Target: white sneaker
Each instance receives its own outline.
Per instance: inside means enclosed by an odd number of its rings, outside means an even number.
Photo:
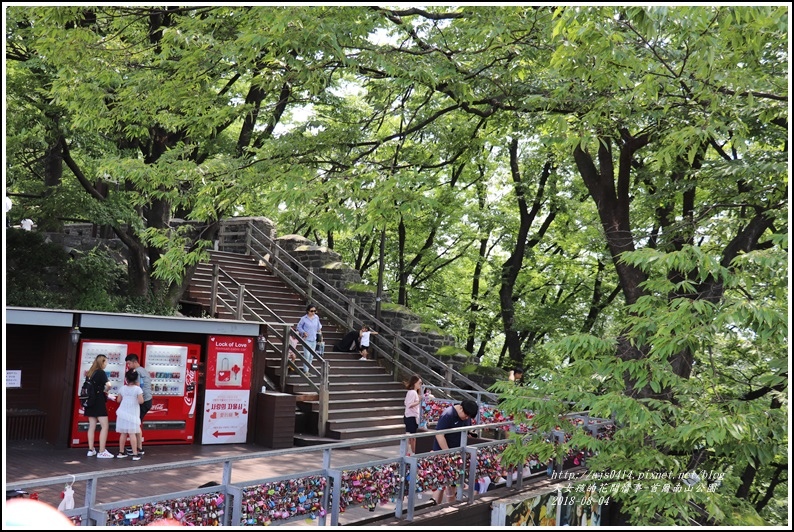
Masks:
[[[97,455],[97,451],[94,449],[89,449],[87,452],[87,456],[90,457],[92,457]]]
[[[98,454],[97,453],[97,458],[101,458],[105,459],[110,458],[115,458],[115,456],[111,453],[106,450],[102,452]]]
[[[363,357],[359,358],[361,359],[357,359],[360,361],[364,361],[368,360],[367,358]]]

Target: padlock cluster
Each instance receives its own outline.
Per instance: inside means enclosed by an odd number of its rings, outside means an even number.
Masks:
[[[614,435],[616,428],[614,424],[601,423],[597,424],[592,424],[590,427],[591,432],[596,439],[603,440],[611,440]]]
[[[447,407],[454,403],[453,401],[434,398],[424,398],[422,405],[422,415],[421,420],[423,425],[437,423],[440,416]],[[479,422],[482,424],[487,424],[503,422],[513,422],[514,418],[512,414],[507,414],[491,405],[483,404],[480,408]],[[521,422],[512,430],[517,433],[522,434],[526,434],[532,429],[532,425],[526,422]],[[525,414],[527,420],[531,420],[535,414],[527,410]],[[505,425],[501,430],[510,430],[510,426]]]
[[[373,466],[356,470],[342,471],[341,480],[340,512],[344,512],[347,507],[359,504],[370,511],[374,511],[378,503],[383,504],[394,501],[399,489],[402,477],[399,472],[399,465],[395,463],[381,466]]]
[[[459,480],[463,463],[462,456],[460,452],[441,455],[433,455],[423,458],[417,460],[417,468],[416,491],[418,493],[437,490],[445,486],[455,483]]]
[[[501,465],[501,454],[507,447],[507,443],[491,447],[478,449],[477,456],[476,478],[489,477],[494,481],[499,478],[507,476],[507,470]]]
[[[246,487],[242,491],[242,513],[239,525],[260,526],[267,526],[275,521],[291,519],[296,516],[301,516],[313,519],[326,516],[326,510],[322,505],[322,499],[326,486],[326,478],[322,476],[310,476]]]
[[[220,521],[224,511],[224,497],[222,493],[217,492],[192,496],[168,501],[160,501],[156,503],[148,503],[110,510],[107,514],[107,526],[146,526],[157,520],[166,519],[178,521],[181,525],[194,526],[220,526]]]
[[[480,423],[485,424],[504,422],[514,422],[514,416],[511,414],[506,414],[502,411],[490,405],[482,405],[480,412]],[[533,425],[523,421],[517,424],[512,428],[508,424],[500,429],[506,431],[511,430],[516,433],[521,434],[527,434]],[[526,410],[525,415],[527,422],[534,417],[534,413]]]

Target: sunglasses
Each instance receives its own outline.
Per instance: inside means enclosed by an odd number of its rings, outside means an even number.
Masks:
[[[312,309],[312,310],[307,311],[310,313],[316,313],[316,309]]]

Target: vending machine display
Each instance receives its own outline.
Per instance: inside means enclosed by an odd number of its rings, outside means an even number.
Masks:
[[[187,346],[170,346],[153,344],[146,347],[145,362],[145,367],[150,373],[152,380],[152,394],[160,396],[182,396],[185,391],[185,376],[188,350]]]
[[[194,344],[171,344],[143,342],[143,366],[152,378],[152,406],[143,421],[144,444],[155,442],[164,443],[189,443],[194,441],[194,435],[196,418],[197,376],[201,346]]]

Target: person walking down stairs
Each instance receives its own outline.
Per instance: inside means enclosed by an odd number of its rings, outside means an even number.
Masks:
[[[368,356],[369,352],[371,335],[378,335],[379,333],[375,331],[371,331],[367,325],[364,325],[360,331],[359,336],[359,342],[361,358],[358,360],[368,360]]]
[[[317,309],[315,305],[311,304],[307,306],[307,312],[299,321],[296,329],[310,349],[304,348],[303,355],[306,360],[304,364],[304,372],[308,373],[309,370],[308,365],[312,365],[313,353],[316,349],[317,343],[317,336],[323,327],[317,314]]]

